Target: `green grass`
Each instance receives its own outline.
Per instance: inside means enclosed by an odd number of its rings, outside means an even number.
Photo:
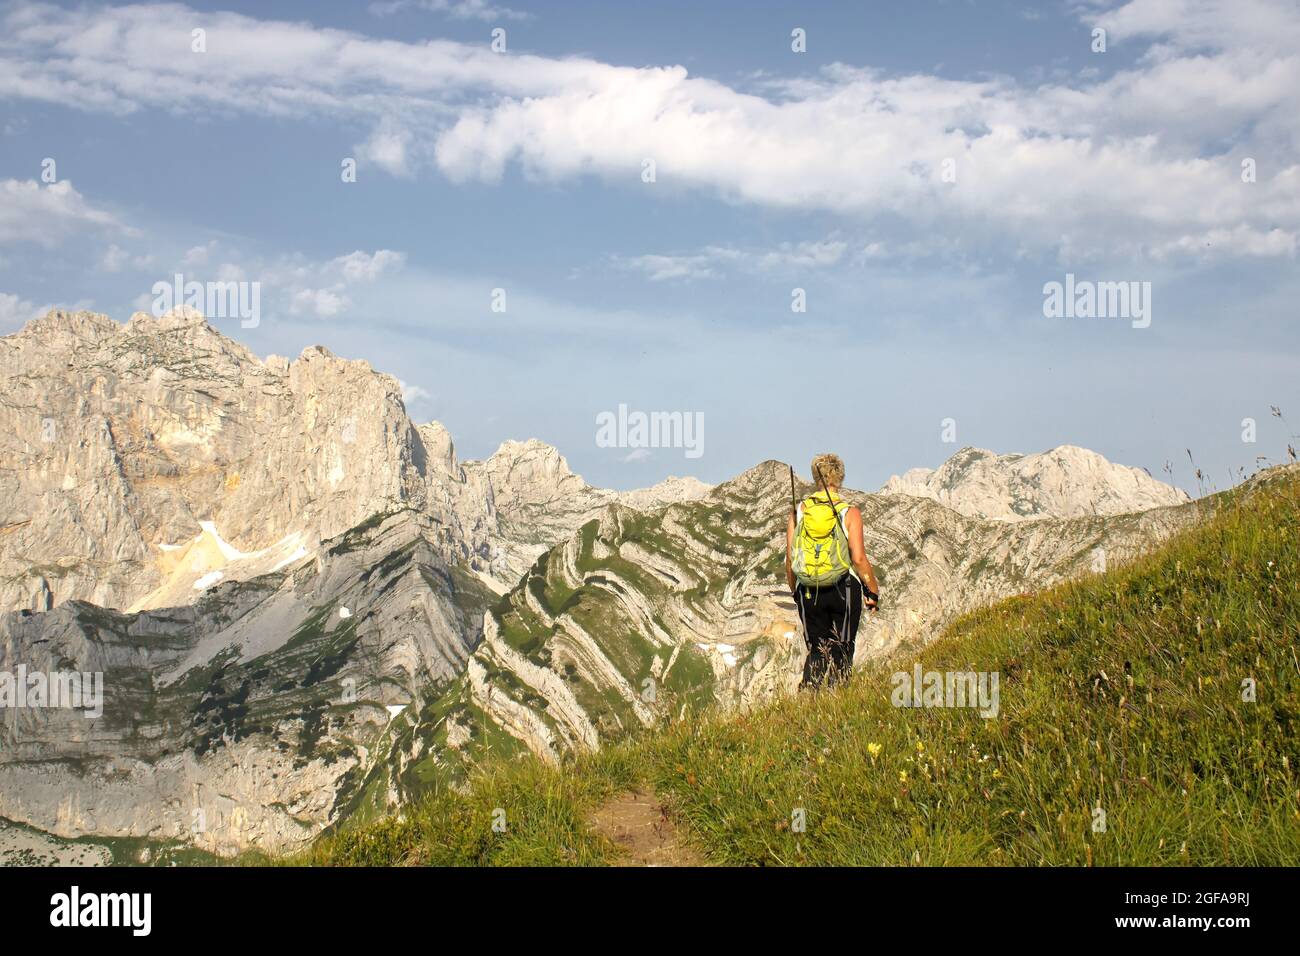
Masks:
[[[180,840],[161,840],[142,837],[111,837],[97,836],[63,837],[37,829],[26,824],[0,818],[0,835],[6,830],[26,831],[39,837],[39,849],[14,849],[0,850],[0,866],[54,866],[57,852],[67,857],[69,850],[85,849],[84,859],[92,860],[97,857],[103,860],[103,865],[118,867],[157,866],[208,866],[221,864],[220,858]]]
[[[987,720],[971,709],[895,708],[891,672],[913,668],[911,656],[865,670],[839,690],[785,699],[738,717],[715,713],[677,723],[552,768],[530,759],[494,763],[473,773],[464,792],[442,787],[397,818],[341,830],[293,861],[314,864],[597,864],[611,861],[613,848],[586,824],[595,806],[632,785],[653,787],[670,804],[693,845],[713,862],[727,864],[1052,865],[1300,865],[1300,479],[1282,475],[1255,488],[1221,496],[1210,519],[1127,566],[966,615],[918,656],[923,669],[998,672],[999,715]],[[1242,700],[1245,679],[1255,680],[1256,701]],[[504,812],[505,832],[492,830],[496,808]]]

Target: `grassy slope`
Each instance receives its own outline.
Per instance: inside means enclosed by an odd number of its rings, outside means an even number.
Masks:
[[[742,717],[716,715],[693,719],[551,769],[529,759],[487,767],[475,776],[468,795],[442,789],[404,815],[331,835],[298,860],[313,864],[604,863],[613,851],[585,822],[600,801],[634,784],[650,785],[674,807],[694,843],[714,862],[748,864],[1300,864],[1300,495],[1300,480],[1292,474],[1246,493],[1226,494],[1215,517],[1132,565],[967,615],[920,655],[924,669],[1000,672],[1000,716],[984,720],[974,710],[894,708],[890,672],[912,660],[863,671],[839,691],[781,701]],[[1256,680],[1257,702],[1242,701],[1242,679]],[[1093,832],[1096,806],[1106,811],[1106,832]],[[503,809],[506,832],[493,832],[493,809]],[[792,813],[804,810],[805,832],[792,832]]]

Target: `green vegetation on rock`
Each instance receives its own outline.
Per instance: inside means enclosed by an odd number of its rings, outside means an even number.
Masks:
[[[332,833],[293,862],[316,864],[578,864],[610,862],[616,849],[591,829],[589,816],[603,801],[632,786],[650,787],[670,804],[693,844],[712,862],[733,864],[1300,865],[1300,678],[1294,654],[1300,635],[1300,481],[1291,472],[1221,498],[1211,518],[1129,565],[967,614],[918,655],[868,668],[839,690],[785,699],[739,716],[710,711],[550,767],[531,758],[489,761],[470,773],[462,789],[441,783],[401,815]],[[972,709],[910,709],[893,707],[891,673],[918,662],[925,671],[972,670],[1000,674],[1000,713],[988,720]]]

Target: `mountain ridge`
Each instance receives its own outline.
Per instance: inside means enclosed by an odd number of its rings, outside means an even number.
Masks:
[[[713,712],[622,741],[560,768],[534,760],[496,759],[463,790],[436,790],[377,821],[334,829],[289,862],[312,865],[626,865],[619,834],[599,825],[604,810],[636,794],[654,794],[655,816],[664,815],[697,858],[714,865],[955,866],[1294,866],[1300,863],[1300,832],[1295,797],[1300,686],[1295,672],[1293,634],[1299,615],[1300,465],[1269,470],[1201,504],[1207,518],[1127,566],[1066,581],[1044,592],[1007,599],[956,619],[934,644],[865,666],[840,688],[777,699],[744,714]],[[916,669],[932,674],[980,672],[1001,677],[996,715],[971,706],[899,707],[896,680]],[[480,837],[493,813],[510,820],[508,831]],[[1263,693],[1243,693],[1246,674]],[[1100,808],[1111,826],[1096,827]]]
[[[1002,454],[969,446],[960,449],[936,469],[916,468],[892,477],[879,489],[881,494],[903,494],[931,498],[965,514],[997,520],[1018,521],[1046,517],[1075,517],[1086,514],[1117,514],[1185,503],[1191,499],[1182,491],[1156,479],[1140,469],[1111,462],[1095,451],[1068,444],[1031,454]]]
[[[792,468],[770,458],[713,487],[687,477],[624,493],[588,486],[558,450],[536,439],[503,442],[488,458],[461,461],[445,425],[410,421],[397,379],[313,345],[293,361],[273,355],[263,361],[189,311],[160,317],[137,314],[124,326],[92,313],[52,313],[0,341],[0,450],[13,466],[0,477],[0,631],[0,665],[103,670],[112,675],[102,722],[59,712],[8,714],[0,730],[0,815],[68,838],[114,834],[188,842],[214,853],[292,848],[344,820],[385,814],[437,786],[461,787],[484,755],[529,752],[557,761],[704,707],[746,708],[791,690],[803,649],[781,566]],[[1131,513],[1014,522],[972,517],[932,499],[844,490],[863,511],[869,555],[879,568],[886,604],[862,626],[859,661],[924,643],[957,614],[998,598],[1075,576],[1141,552],[1199,516],[1195,503]]]
[[[432,508],[451,519],[444,542],[449,556],[466,558],[498,591],[510,585],[545,545],[620,493],[588,486],[555,449],[536,440],[503,443],[489,459],[457,462],[451,434],[439,423],[414,424],[406,413],[398,381],[360,360],[341,359],[322,346],[309,346],[293,361],[273,355],[264,360],[215,330],[195,311],[184,309],[159,317],[137,312],[124,326],[96,313],[53,311],[0,341],[0,450],[14,465],[0,474],[0,528],[7,529],[0,561],[0,608],[47,609],[70,597],[121,609],[135,606],[166,583],[163,551],[191,540],[207,522],[238,552],[260,552],[294,537],[308,552],[379,511],[396,507]],[[701,494],[708,486],[680,481],[622,494],[649,502]],[[560,492],[559,510],[547,510],[548,496]],[[198,574],[225,568],[218,561]]]

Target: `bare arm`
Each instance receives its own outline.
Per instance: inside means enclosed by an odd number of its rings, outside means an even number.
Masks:
[[[847,536],[850,550],[850,560],[860,579],[874,593],[879,593],[879,585],[872,566],[866,556],[861,512],[857,507],[850,507],[845,514],[845,532]],[[867,607],[874,608],[876,603],[867,597]]]

